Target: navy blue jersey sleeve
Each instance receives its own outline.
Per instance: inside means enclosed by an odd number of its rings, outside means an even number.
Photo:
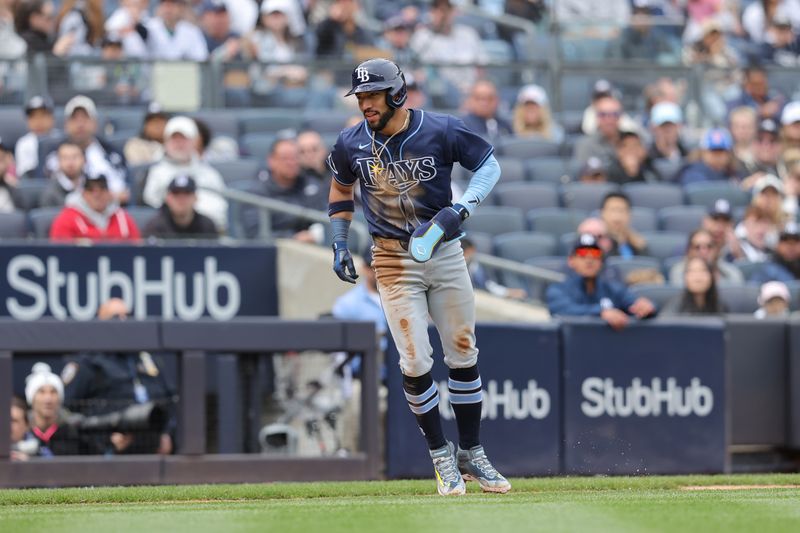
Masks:
[[[341,134],[340,134],[333,148],[326,161],[329,168],[333,174],[334,179],[341,184],[347,186],[354,184],[358,180],[357,176],[353,174],[345,143]]]
[[[452,160],[460,163],[462,167],[473,172],[479,168],[484,162],[494,151],[493,146],[480,136],[467,128],[461,119],[454,117],[450,117],[448,131],[448,140],[450,148]]]

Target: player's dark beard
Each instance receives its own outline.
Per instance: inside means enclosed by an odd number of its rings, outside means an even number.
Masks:
[[[370,128],[374,131],[378,131],[379,132],[385,128],[388,123],[393,117],[397,109],[391,107],[383,114],[382,114],[380,119],[376,125],[372,126],[370,124]]]

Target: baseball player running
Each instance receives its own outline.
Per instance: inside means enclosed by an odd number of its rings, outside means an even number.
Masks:
[[[393,339],[399,351],[406,399],[427,441],[440,495],[460,495],[466,493],[465,480],[476,480],[483,491],[506,493],[511,485],[490,463],[479,440],[482,396],[475,335],[474,295],[460,244],[461,224],[489,194],[500,175],[500,168],[493,154],[493,147],[453,116],[405,108],[406,84],[402,71],[393,62],[383,59],[371,59],[360,64],[352,73],[352,88],[346,96],[355,94],[365,121],[341,132],[327,162],[334,176],[328,201],[333,231],[334,270],[341,280],[355,284],[357,274],[346,242],[354,208],[354,183],[360,182],[364,214],[374,241],[373,258],[379,293]],[[458,449],[444,437],[439,411],[439,393],[430,373],[433,363],[432,350],[427,333],[429,314],[438,328],[449,373],[449,394],[459,433]],[[451,172],[454,161],[475,172],[463,197],[453,205],[451,195]]]

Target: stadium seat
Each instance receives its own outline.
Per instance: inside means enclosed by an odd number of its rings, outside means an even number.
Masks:
[[[537,208],[542,208],[557,207],[559,203],[559,196],[557,188],[555,184],[545,183],[536,183],[524,182],[522,183],[510,183],[500,184],[493,190],[493,195],[497,204],[504,206],[515,207],[522,209],[526,211]]]
[[[578,110],[566,110],[561,112],[558,116],[557,120],[567,134],[582,134],[582,125],[584,109]]]
[[[41,239],[45,239],[49,238],[49,233],[50,227],[53,221],[63,208],[60,207],[46,207],[42,208],[36,208],[30,211],[29,216],[33,229],[34,237]]]
[[[631,211],[631,226],[636,230],[640,232],[652,232],[658,230],[658,219],[656,211],[654,209],[646,207],[633,207]]]
[[[650,284],[631,285],[630,289],[635,295],[645,297],[653,302],[657,309],[661,309],[668,301],[682,293],[683,289],[682,287],[672,285]]]
[[[606,265],[608,269],[616,270],[617,278],[624,281],[628,274],[636,270],[647,269],[652,269],[661,272],[661,263],[658,258],[645,256],[639,256],[627,259],[617,256],[607,257]]]
[[[519,182],[527,180],[525,165],[523,160],[515,157],[501,156],[496,156],[501,169],[501,177],[499,181],[500,184],[512,182]]]
[[[673,231],[689,233],[700,227],[707,211],[705,207],[696,205],[684,205],[661,208],[658,213],[661,229],[665,231]]]
[[[642,236],[646,239],[648,255],[662,260],[674,256],[683,254],[686,246],[687,235],[679,232],[642,232]]]
[[[571,232],[562,234],[559,238],[559,249],[562,254],[566,256],[570,255],[577,238],[577,232]]]
[[[255,111],[249,116],[243,117],[238,120],[238,129],[241,136],[253,133],[275,133],[282,130],[298,130],[307,118],[302,116],[296,109],[290,109],[272,108]],[[323,124],[327,119],[329,113],[321,113],[315,118],[314,129],[321,131],[316,126],[316,120],[320,120]],[[331,112],[330,116],[334,116],[338,119],[341,116]],[[342,129],[344,122],[340,126],[338,132]]]
[[[568,273],[570,270],[567,264],[567,257],[562,255],[556,255],[552,256],[547,256],[533,257],[525,260],[524,263],[527,265],[546,269],[555,272],[564,273]]]
[[[27,124],[22,107],[14,106],[12,107],[0,107],[0,136],[3,140],[3,143],[12,148],[14,147],[19,138],[27,133]]]
[[[718,286],[718,291],[720,299],[725,305],[728,313],[738,313],[751,314],[757,310],[759,306],[757,301],[760,288],[754,285],[726,285],[724,286]]]
[[[522,232],[505,233],[494,237],[493,241],[495,251],[497,256],[502,258],[520,262],[533,257],[542,256],[551,256],[556,253],[557,245],[557,239],[548,233]]]
[[[790,308],[793,311],[797,311],[800,307],[800,281],[794,281],[786,283],[786,284],[789,289],[791,297]]]
[[[16,211],[9,213],[0,213],[0,239],[19,239],[27,237],[29,233],[28,214],[23,211]]]
[[[523,159],[527,159],[545,156],[556,156],[560,155],[560,144],[540,139],[520,138],[511,136],[500,139],[497,147],[499,154],[505,156],[511,156]]]
[[[128,108],[108,108],[102,110],[105,117],[105,126],[104,131],[115,134],[122,131],[128,131],[139,132],[142,128],[145,113],[140,109],[136,108],[132,109]],[[107,131],[110,127],[110,132]]]
[[[618,185],[611,183],[577,183],[568,183],[562,186],[562,195],[563,203],[566,207],[583,209],[590,211],[600,208],[602,200],[608,193],[619,190]]]
[[[476,231],[474,232],[471,231],[466,234],[468,239],[474,243],[477,252],[489,255],[494,255],[493,242],[493,238],[491,234]]]
[[[17,191],[19,194],[22,205],[18,207],[26,211],[39,207],[41,196],[45,190],[49,188],[51,182],[49,179],[39,178],[27,178],[18,180]]]
[[[673,161],[665,159],[654,159],[653,164],[656,171],[660,174],[662,179],[666,182],[675,182],[680,172],[686,164],[681,160],[677,161]]]
[[[259,170],[265,163],[255,158],[241,158],[236,160],[211,162],[211,166],[218,170],[226,182],[237,180],[252,179],[256,177]]]
[[[503,207],[484,206],[467,219],[464,224],[464,229],[468,232],[474,231],[487,233],[494,235],[516,231],[525,231],[525,222],[522,210],[517,208]]]
[[[753,275],[761,269],[764,263],[754,263],[744,258],[742,259],[738,259],[733,262],[733,265],[737,267],[742,273],[745,279],[745,280],[749,280]]]
[[[707,182],[693,183],[689,184],[684,187],[688,204],[693,205],[701,205],[708,208],[712,206],[717,199],[723,198],[728,200],[732,206],[745,206],[749,204],[751,199],[750,195],[746,192],[737,187],[726,182]]]
[[[680,205],[684,204],[684,194],[682,189],[679,185],[664,183],[630,183],[623,185],[622,190],[630,199],[633,207],[645,207],[655,209],[671,206]]]
[[[326,110],[322,113],[315,109],[313,112],[306,113],[303,118],[301,128],[307,128],[321,133],[333,133],[337,134],[343,130],[348,120],[354,116],[358,116],[357,111],[345,110]]]
[[[229,110],[201,110],[190,114],[191,117],[199,119],[208,125],[213,137],[222,135],[231,137],[235,140],[239,135],[239,127],[236,115]]]
[[[540,181],[560,183],[565,183],[570,181],[570,175],[567,163],[564,159],[558,156],[549,156],[547,157],[538,157],[525,160],[524,164],[526,168],[528,179],[535,181]]]
[[[260,161],[264,161],[266,156],[277,137],[274,133],[250,133],[242,136],[240,140],[240,146],[243,154]]]
[[[560,208],[550,207],[552,208],[541,208],[528,211],[526,216],[532,230],[541,233],[548,233],[557,238],[566,233],[575,232],[578,226],[584,219],[588,217],[588,212],[580,209]]]

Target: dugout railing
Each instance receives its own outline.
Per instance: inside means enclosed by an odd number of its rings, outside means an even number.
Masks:
[[[66,322],[49,319],[32,322],[23,322],[7,319],[0,320],[0,487],[156,484],[223,482],[244,482],[376,479],[380,476],[378,390],[379,385],[375,329],[372,323],[330,320],[316,321],[291,321],[274,318],[240,318],[226,322],[204,320],[189,322],[148,320],[144,321]],[[156,350],[177,352],[179,357],[177,449],[175,455],[73,456],[10,462],[10,404],[12,393],[12,359],[16,353],[61,354],[82,351],[134,351]],[[359,450],[345,457],[315,457],[248,454],[207,454],[206,365],[208,352],[232,352],[238,354],[267,354],[297,350],[340,351],[361,355],[362,384],[361,388]],[[229,412],[231,403],[223,398],[220,408]]]

